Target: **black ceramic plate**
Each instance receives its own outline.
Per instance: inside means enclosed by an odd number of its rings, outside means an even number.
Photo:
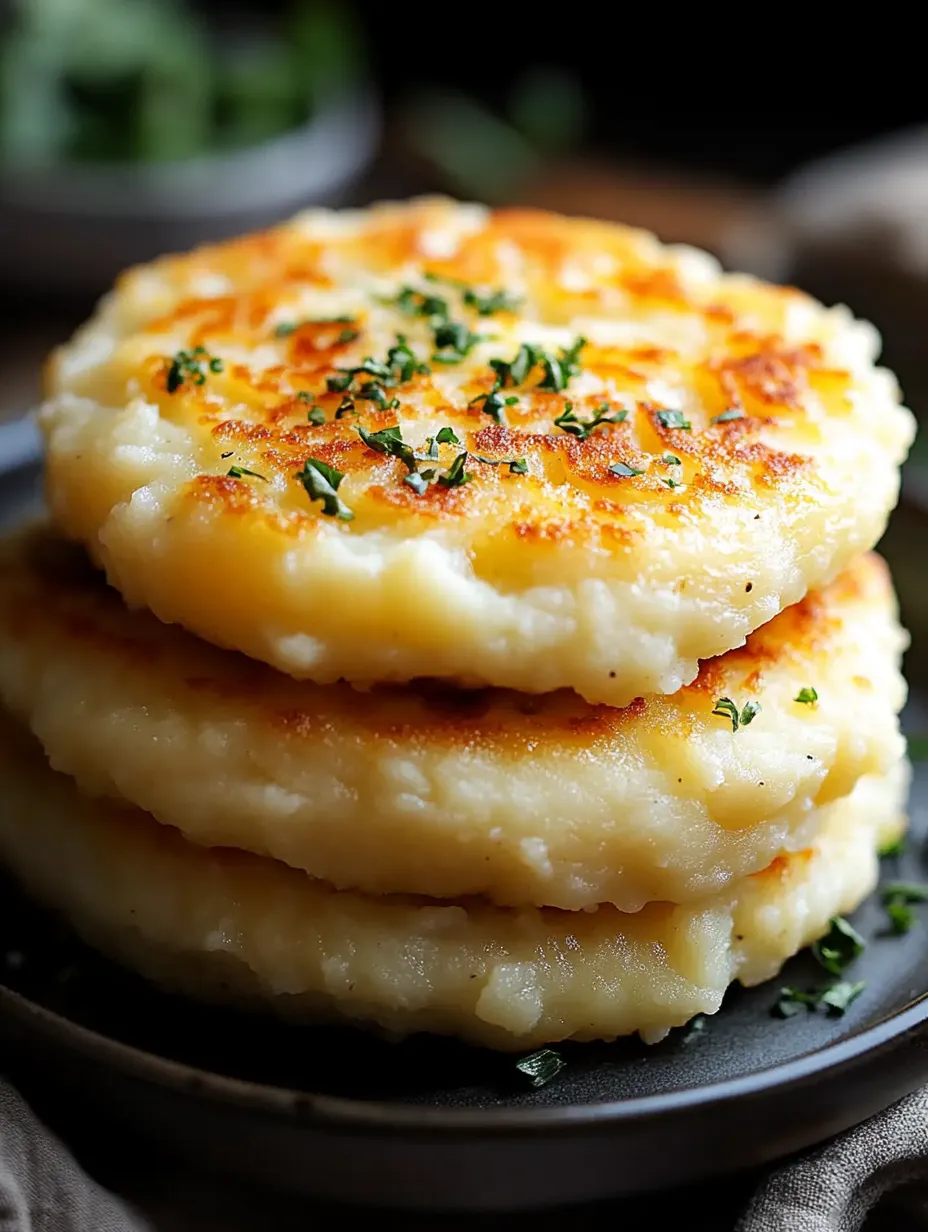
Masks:
[[[332,1198],[450,1208],[499,1208],[564,1203],[680,1183],[768,1161],[832,1135],[881,1109],[928,1078],[928,948],[925,943],[928,914],[908,936],[891,938],[877,896],[853,918],[870,944],[851,972],[868,986],[843,1017],[804,1012],[784,1021],[771,1014],[780,984],[812,985],[822,974],[808,953],[789,963],[780,981],[748,992],[734,988],[718,1015],[649,1048],[637,1042],[563,1047],[566,1070],[537,1092],[521,1084],[513,1059],[427,1037],[392,1046],[347,1029],[298,1029],[192,1005],[161,994],[90,953],[51,918],[32,907],[9,882],[0,886],[0,1010],[7,1040],[115,1115],[192,1158],[280,1187],[312,1191]],[[917,770],[909,854],[887,861],[887,877],[919,880],[926,876],[921,850],[928,832],[928,766]],[[0,521],[20,516],[35,499],[34,472],[6,478]],[[922,730],[916,696],[908,720]]]

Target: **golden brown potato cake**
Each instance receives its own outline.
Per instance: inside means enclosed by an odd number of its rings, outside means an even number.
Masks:
[[[712,258],[621,226],[430,199],[343,213],[311,211],[274,230],[135,269],[122,278],[91,321],[51,362],[41,422],[47,439],[49,505],[66,534],[87,544],[129,602],[300,678],[368,684],[431,677],[537,693],[570,687],[590,701],[627,706],[636,696],[673,691],[696,676],[698,661],[724,652],[875,543],[897,498],[898,469],[914,433],[891,374],[873,366],[879,340],[871,327],[790,289],[722,273]]]
[[[537,698],[494,689],[463,693],[446,685],[382,686],[361,695],[348,686],[299,683],[243,656],[219,650],[142,612],[130,612],[76,549],[42,527],[0,543],[0,698],[35,731],[56,768],[74,776],[86,792],[126,799],[202,844],[232,846],[272,856],[343,888],[449,897],[478,893],[501,904],[586,908],[607,900],[630,912],[649,900],[692,901],[768,864],[780,851],[806,845],[819,821],[817,806],[848,793],[862,774],[884,774],[904,751],[896,716],[906,694],[898,663],[904,642],[885,565],[875,556],[860,558],[845,574],[751,635],[745,647],[704,664],[697,680],[672,697],[656,696],[621,710],[587,704],[569,690]]]
[[[428,1030],[509,1051],[566,1039],[607,1039],[637,1031],[652,1041],[699,1013],[715,1013],[731,980],[753,985],[773,976],[787,957],[826,931],[832,916],[853,909],[877,882],[876,844],[899,833],[907,766],[900,762],[888,776],[864,778],[849,798],[825,806],[816,842],[716,895],[684,906],[655,903],[630,916],[605,907],[593,912],[495,908],[476,900],[447,902],[341,893],[275,861],[228,850],[201,849],[137,811],[80,796],[70,779],[50,772],[39,750],[4,723],[0,738],[0,856],[38,899],[59,910],[91,944],[164,985],[202,999],[227,1001],[306,1021],[340,1018],[401,1034]]]

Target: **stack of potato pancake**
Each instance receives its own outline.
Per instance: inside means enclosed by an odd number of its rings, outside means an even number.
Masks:
[[[336,1017],[396,1032],[437,1031],[503,1049],[639,1033],[649,1041],[719,1005],[730,982],[761,982],[873,889],[878,847],[903,829],[907,768],[897,716],[906,695],[899,664],[905,644],[886,567],[871,552],[891,511],[914,428],[870,326],[797,292],[722,272],[711,257],[620,226],[429,199],[353,212],[309,211],[280,228],[129,270],[84,328],[50,361],[43,408],[49,522],[19,531],[0,546],[0,697],[3,703],[1,857],[37,898],[64,914],[90,943],[169,988],[313,1021]]]

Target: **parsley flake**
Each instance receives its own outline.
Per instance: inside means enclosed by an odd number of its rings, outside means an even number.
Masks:
[[[734,702],[728,698],[720,698],[715,701],[715,706],[711,714],[730,719],[733,732],[737,732],[739,726],[747,727],[761,710],[760,704],[754,701],[748,701],[740,711]]]
[[[227,473],[228,477],[238,478],[249,477],[253,477],[268,483],[267,478],[261,474],[252,470],[239,466],[233,465]]]
[[[883,904],[890,922],[893,933],[900,935],[910,931],[916,918],[911,908],[913,904],[928,902],[928,885],[902,882],[895,882],[884,886],[881,895]]]
[[[661,459],[665,464],[672,465],[682,465],[681,459],[675,455],[666,452]]]
[[[447,364],[459,363],[466,357],[476,344],[483,340],[483,335],[472,333],[466,324],[447,321],[440,324],[434,329],[434,343],[437,349],[432,356],[432,361]]]
[[[464,470],[468,455],[466,450],[455,458],[445,474],[438,476],[437,482],[448,489],[463,485],[473,479],[473,475]]]
[[[354,396],[358,398],[374,401],[382,409],[390,405],[383,390],[407,382],[418,374],[426,374],[430,371],[429,366],[418,361],[403,335],[397,335],[396,343],[388,352],[385,363],[368,356],[357,367],[336,369],[338,375],[327,378],[327,389],[331,392],[351,392],[354,384],[360,376],[367,375],[374,378],[374,382],[366,382]]]
[[[310,409],[307,415],[308,422],[318,426],[325,422],[325,411],[320,407],[317,406]]]
[[[906,848],[906,843],[905,834],[900,836],[888,842],[879,848],[877,853],[880,858],[889,858],[901,856],[904,852]]]
[[[790,1018],[801,1012],[803,1008],[810,1012],[824,1009],[834,1015],[842,1015],[864,990],[866,986],[865,981],[854,982],[838,981],[820,988],[804,991],[794,987],[781,988],[779,997],[773,1008],[773,1013],[782,1018]]]
[[[460,280],[426,271],[423,278],[434,283],[440,283],[453,287],[462,294],[462,301],[465,306],[475,311],[482,316],[488,316],[500,312],[511,312],[518,308],[520,301],[502,289],[492,291],[486,294],[481,294]]]
[[[634,468],[622,462],[617,462],[609,465],[608,469],[610,473],[619,477],[629,477],[638,476],[645,473],[643,470]]]
[[[166,378],[166,389],[169,394],[175,393],[188,379],[194,385],[199,386],[204,384],[207,379],[204,364],[210,373],[221,373],[223,369],[223,361],[212,355],[201,345],[190,351],[179,351],[172,359]]]
[[[520,300],[501,289],[482,295],[470,288],[464,290],[462,298],[465,306],[474,310],[481,316],[490,316],[498,313],[516,311],[519,306]]]
[[[673,409],[669,410],[660,410],[656,412],[656,417],[661,426],[667,429],[671,429],[690,430],[692,426],[680,410]]]
[[[538,358],[544,369],[545,375],[537,387],[541,391],[560,392],[566,389],[572,377],[578,374],[580,370],[579,356],[586,343],[586,339],[581,337],[576,339],[571,347],[562,349],[556,358],[545,352],[539,352]]]
[[[405,464],[410,472],[417,471],[416,456],[412,446],[403,440],[401,425],[395,424],[390,427],[372,433],[359,426],[357,430],[364,443],[371,449],[381,454],[397,458]]]
[[[581,440],[585,440],[598,429],[607,424],[620,424],[628,418],[628,410],[622,409],[610,415],[611,409],[608,403],[603,403],[598,407],[594,416],[588,420],[581,420],[573,410],[573,404],[569,401],[564,404],[563,412],[554,421],[555,426]]]
[[[819,992],[804,992],[792,986],[788,986],[780,989],[779,997],[774,1007],[774,1013],[778,1016],[784,1018],[792,1017],[799,1013],[803,1007],[814,1010],[819,1002]]]
[[[719,424],[742,419],[746,417],[742,409],[737,408],[731,408],[709,420],[711,424]]]
[[[478,455],[472,455],[475,460],[492,466],[507,466],[511,474],[526,474],[528,469],[526,458],[500,459],[493,459]]]
[[[535,344],[523,343],[512,361],[491,358],[490,365],[496,374],[496,381],[493,392],[513,386],[518,386],[524,383],[535,366],[543,367],[543,376],[537,387],[540,391],[561,392],[566,388],[571,378],[580,372],[579,356],[587,340],[580,337],[568,348],[562,348],[556,357]]]
[[[866,944],[863,938],[847,920],[839,916],[831,920],[828,934],[814,943],[812,947],[812,953],[821,966],[832,975],[842,975],[847,966],[865,950]]]
[[[303,470],[297,473],[296,478],[301,482],[311,501],[323,501],[323,514],[347,521],[353,520],[355,514],[344,503],[338,495],[337,490],[345,476],[341,472],[319,459],[311,457],[304,462]]]
[[[450,426],[442,427],[434,438],[438,444],[450,443],[451,444],[460,445],[461,441]]]
[[[440,320],[447,320],[449,316],[449,307],[446,299],[405,286],[400,291],[394,301],[401,311],[408,314]],[[437,277],[432,279],[434,281],[438,281]]]
[[[434,472],[412,472],[403,477],[403,482],[414,490],[417,495],[422,496],[429,486],[429,481]]]
[[[522,1058],[516,1063],[515,1068],[528,1082],[531,1087],[536,1089],[545,1085],[557,1076],[565,1068],[566,1063],[560,1053],[548,1048],[544,1048]]]
[[[481,411],[488,415],[498,424],[504,424],[504,411],[506,407],[516,404],[519,399],[515,396],[510,396],[503,398],[498,391],[494,390],[486,394],[482,394],[471,400],[468,405],[472,406],[482,402]]]
[[[815,705],[818,700],[817,690],[813,687],[807,686],[800,689],[797,695],[793,700],[797,703],[807,705]]]
[[[865,981],[852,982],[841,981],[827,988],[821,995],[819,1004],[826,1007],[835,1014],[843,1014],[854,1000],[863,992],[866,986]]]

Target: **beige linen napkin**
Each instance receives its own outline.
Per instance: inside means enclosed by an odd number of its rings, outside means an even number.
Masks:
[[[685,1209],[687,1232],[928,1232],[928,1090],[924,1090],[823,1147],[777,1169],[762,1181],[740,1218],[732,1212],[733,1182],[722,1180],[697,1195],[668,1194],[559,1212],[473,1216],[401,1215],[401,1225],[410,1232],[440,1226],[448,1232],[504,1228],[509,1232],[583,1232],[616,1227],[635,1228],[674,1219]],[[268,1196],[253,1195],[246,1203],[231,1193],[235,1185],[201,1179],[193,1184],[152,1175],[139,1202],[152,1216],[152,1223],[84,1174],[65,1145],[42,1124],[13,1089],[0,1080],[0,1232],[194,1232],[267,1232],[350,1227],[358,1212],[315,1207],[312,1202],[293,1198],[278,1205]],[[139,1175],[149,1172],[148,1158],[139,1162]],[[381,1217],[369,1211],[363,1217],[378,1221]]]

